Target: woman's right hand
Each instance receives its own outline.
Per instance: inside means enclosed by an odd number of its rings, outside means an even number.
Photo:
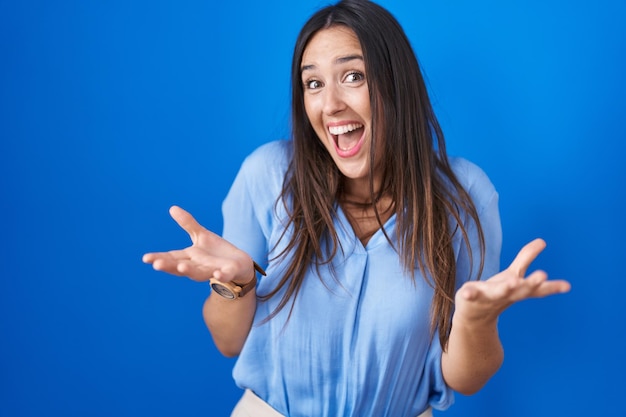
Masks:
[[[193,245],[183,249],[163,252],[146,253],[143,257],[144,262],[152,265],[154,269],[179,276],[185,276],[195,281],[206,282],[213,278],[226,282],[233,281],[237,283],[244,284],[252,280],[255,273],[253,261],[249,255],[222,238],[201,226],[188,212],[174,205],[170,210],[170,215],[190,236]],[[256,297],[250,296],[239,298],[237,302],[218,296],[213,298],[213,292],[205,302],[203,308],[203,316],[218,349],[226,356],[231,357],[239,354],[250,330],[256,307]]]
[[[205,282],[213,278],[223,282],[233,281],[240,283],[249,282],[255,274],[253,261],[250,256],[216,234],[208,230],[199,224],[190,213],[177,206],[172,206],[169,211],[171,216],[190,236],[193,245],[183,249],[160,252],[146,253],[143,257],[143,262],[151,264],[155,270],[163,271],[178,276],[185,276],[195,281]]]

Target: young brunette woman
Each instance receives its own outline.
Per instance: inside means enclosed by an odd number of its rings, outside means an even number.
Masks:
[[[346,0],[318,11],[303,27],[296,43],[292,68],[292,139],[268,143],[255,151],[244,162],[223,205],[224,229],[221,237],[203,228],[183,209],[172,206],[170,214],[190,236],[193,244],[188,248],[143,256],[156,269],[211,284],[214,290],[204,304],[204,318],[218,349],[226,356],[239,356],[233,372],[236,383],[246,391],[232,416],[428,416],[432,408],[445,409],[451,405],[454,391],[469,394],[477,392],[499,368],[504,357],[497,329],[498,315],[515,301],[569,291],[566,281],[549,281],[541,270],[526,276],[527,268],[546,245],[540,238],[526,245],[508,268],[498,273],[501,242],[498,194],[484,172],[467,160],[447,157],[443,135],[431,107],[418,62],[400,25],[386,10],[367,0]]]

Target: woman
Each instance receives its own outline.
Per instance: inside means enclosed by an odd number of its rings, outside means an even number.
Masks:
[[[540,270],[525,277],[527,267],[546,245],[539,239],[524,247],[509,268],[498,274],[501,238],[496,192],[486,175],[468,160],[447,158],[443,135],[432,110],[415,55],[401,27],[388,12],[376,4],[361,0],[346,0],[318,11],[304,26],[296,42],[292,67],[292,140],[267,143],[246,159],[223,205],[224,229],[222,238],[206,230],[186,211],[174,206],[170,214],[191,237],[193,246],[177,251],[145,254],[144,261],[163,271],[201,281],[210,281],[214,290],[203,306],[205,321],[219,350],[227,356],[239,356],[233,373],[236,383],[247,390],[232,416],[256,415],[323,416],[430,416],[430,408],[446,409],[453,402],[453,391],[470,394],[479,390],[502,364],[503,354],[497,331],[498,315],[515,301],[568,291],[567,281],[549,281]],[[267,274],[257,282],[257,271],[266,274],[254,261],[266,266]]]

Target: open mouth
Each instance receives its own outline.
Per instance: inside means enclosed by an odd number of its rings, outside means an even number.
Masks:
[[[363,141],[364,126],[358,122],[339,126],[329,126],[328,129],[334,140],[337,151],[340,156],[346,157],[351,156],[357,153],[361,146]]]

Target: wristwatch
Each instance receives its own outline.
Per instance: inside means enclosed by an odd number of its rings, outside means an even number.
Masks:
[[[219,295],[228,299],[237,299],[244,296],[251,290],[256,287],[257,281],[256,272],[255,271],[253,278],[248,283],[242,284],[234,282],[222,282],[212,277],[209,282],[212,289]],[[257,264],[253,261],[254,269],[265,276],[266,274],[264,270]]]

